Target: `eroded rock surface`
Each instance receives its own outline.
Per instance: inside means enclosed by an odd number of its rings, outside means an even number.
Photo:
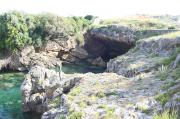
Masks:
[[[176,46],[180,45],[180,39],[179,37],[175,38],[162,38],[154,37],[152,38],[139,40],[136,44],[136,46],[135,48],[124,55],[118,57],[114,59],[111,59],[107,64],[107,71],[110,72],[114,72],[121,75],[128,77],[132,77],[142,72],[148,72],[157,67],[157,66],[162,64],[162,61],[172,55],[175,51]]]

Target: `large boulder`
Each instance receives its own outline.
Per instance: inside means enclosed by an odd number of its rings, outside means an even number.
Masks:
[[[96,57],[94,58],[101,57],[102,57],[104,61],[108,61],[108,60],[113,58],[119,55],[121,55],[125,53],[131,48],[134,46],[135,41],[133,37],[133,31],[127,27],[114,25],[109,25],[111,26],[106,26],[98,28],[97,28],[87,31],[84,36],[85,38],[85,43],[84,47],[86,51],[90,54],[91,57]]]

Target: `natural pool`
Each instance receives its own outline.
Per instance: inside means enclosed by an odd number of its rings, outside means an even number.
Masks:
[[[40,115],[39,114],[31,113],[22,113],[21,108],[21,95],[20,88],[22,81],[23,83],[25,73],[13,72],[9,72],[11,73],[0,73],[0,119],[40,119]],[[90,72],[99,73],[104,71],[104,68],[101,68],[88,65],[83,63],[84,64],[77,65],[67,64],[62,67],[63,72],[68,73],[85,73]]]

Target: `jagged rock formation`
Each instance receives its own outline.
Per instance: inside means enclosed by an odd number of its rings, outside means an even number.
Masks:
[[[125,53],[131,48],[133,47],[135,42],[133,38],[133,31],[128,28],[123,26],[111,25],[109,26],[108,26],[97,28],[87,31],[88,32],[84,35],[85,39],[85,43],[84,47],[86,51],[90,54],[90,56],[94,58],[101,57],[104,61],[108,61],[110,59],[114,58],[119,55],[121,55]]]
[[[36,67],[32,67],[28,74],[26,76],[24,82],[23,81],[21,88],[23,100],[22,98],[23,106],[23,108],[22,108],[24,112],[33,111],[37,112],[42,113],[53,108],[58,108],[56,107],[62,106],[62,108],[68,108],[65,106],[65,102],[63,101],[64,97],[63,94],[67,92],[76,85],[77,85],[81,78],[77,76],[72,77],[74,76],[73,75],[69,76],[65,75],[66,74],[61,73],[61,77],[59,73],[53,70],[49,70],[43,67],[39,66],[34,66]],[[53,102],[54,100],[54,104]]]
[[[133,76],[142,72],[146,72],[150,71],[154,68],[155,68],[159,65],[161,65],[163,60],[173,54],[174,51],[175,53],[175,47],[179,45],[180,45],[180,39],[179,37],[175,38],[164,38],[154,37],[152,38],[139,40],[136,44],[136,46],[135,48],[124,55],[118,57],[114,59],[111,59],[107,64],[107,71],[110,72],[114,72],[120,75],[122,75],[128,77],[133,77]]]

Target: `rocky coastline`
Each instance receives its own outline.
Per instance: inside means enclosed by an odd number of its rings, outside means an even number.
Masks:
[[[28,71],[21,86],[22,98],[22,108],[23,112],[29,112],[33,111],[42,114],[42,119],[94,119],[152,119],[154,115],[162,112],[166,109],[171,110],[172,108],[177,110],[177,113],[180,114],[180,92],[180,81],[176,74],[179,70],[180,52],[178,49],[180,45],[180,36],[178,35],[174,37],[161,36],[142,39],[135,41],[133,30],[127,27],[115,25],[105,26],[106,27],[95,28],[84,33],[85,43],[83,46],[79,46],[72,40],[50,40],[38,50],[32,46],[26,46],[19,51],[0,60],[0,70],[9,70]],[[61,62],[75,64],[82,61],[86,61],[93,65],[106,68],[105,72],[96,74],[92,73],[78,74],[66,74],[61,71],[57,72],[51,68],[58,67]],[[164,96],[168,99],[163,100]]]

